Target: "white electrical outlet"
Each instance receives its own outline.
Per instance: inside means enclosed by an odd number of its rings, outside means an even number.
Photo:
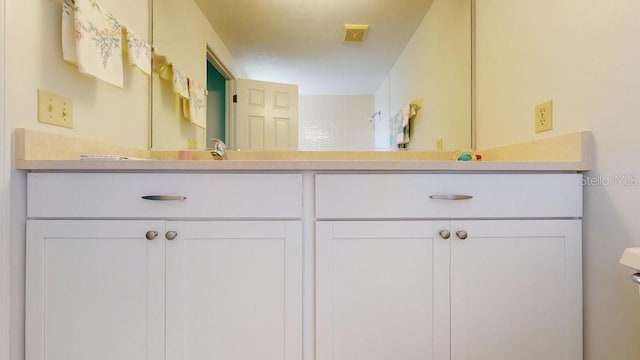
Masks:
[[[544,103],[538,104],[535,108],[535,132],[538,133],[552,130],[552,100]]]
[[[54,94],[41,89],[38,89],[38,120],[39,122],[67,128],[73,128],[73,99]]]

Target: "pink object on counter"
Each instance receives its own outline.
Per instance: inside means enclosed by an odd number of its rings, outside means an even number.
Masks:
[[[181,160],[193,160],[193,151],[189,150],[180,150],[178,156],[180,161]]]

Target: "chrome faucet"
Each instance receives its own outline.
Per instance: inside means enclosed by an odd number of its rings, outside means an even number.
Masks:
[[[226,150],[226,146],[224,142],[222,140],[214,138],[210,138],[211,144],[211,154],[215,159],[219,159],[226,160],[227,158]]]

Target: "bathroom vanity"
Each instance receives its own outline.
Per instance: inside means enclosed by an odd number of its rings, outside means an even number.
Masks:
[[[28,179],[27,268],[27,358],[32,359],[256,359],[299,359],[301,354],[302,304],[302,174],[169,174],[29,173]]]
[[[16,165],[27,173],[26,360],[67,360],[158,359],[176,360],[223,359],[337,360],[345,359],[522,360],[582,360],[582,283],[581,272],[582,174],[589,166],[587,137],[583,134],[550,140],[561,161],[503,160],[500,154],[515,156],[523,150],[516,146],[482,155],[491,161],[458,162],[426,158],[445,154],[391,153],[242,154],[261,158],[214,161],[147,160],[143,161],[80,161],[69,158],[43,159],[55,151],[43,151],[39,135],[28,134],[21,140]],[[543,154],[550,144],[526,145],[526,153]]]
[[[145,359],[364,359],[558,359],[577,360],[582,358],[581,241],[582,194],[581,175],[573,171],[558,172],[398,171],[382,169],[356,172],[335,170],[227,171],[54,171],[32,169],[28,176],[26,360]]]

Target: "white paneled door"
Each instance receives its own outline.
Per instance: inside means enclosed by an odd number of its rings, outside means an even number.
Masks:
[[[244,79],[236,79],[235,83],[236,93],[236,117],[234,127],[236,138],[236,147],[243,150],[282,149],[296,149],[298,145],[298,85],[275,83]]]

